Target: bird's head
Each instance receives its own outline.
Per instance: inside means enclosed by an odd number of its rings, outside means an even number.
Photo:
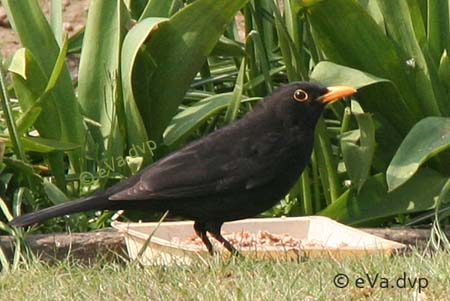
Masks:
[[[317,121],[324,109],[326,105],[344,97],[349,96],[355,93],[356,89],[346,86],[325,87],[320,85],[308,82],[294,82],[281,87],[275,91],[269,99],[267,104],[275,110],[276,114],[285,120],[294,123],[298,123],[309,124],[314,128]]]

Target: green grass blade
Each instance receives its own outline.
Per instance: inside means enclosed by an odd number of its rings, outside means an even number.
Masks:
[[[0,210],[1,210],[3,214],[6,218],[8,222],[12,220],[13,218],[13,216],[10,211],[7,205],[3,199],[3,198],[0,197]]]
[[[14,194],[14,196],[12,204],[12,214],[15,218],[16,217],[21,215],[21,209],[23,201],[24,195],[26,192],[26,188],[24,187],[20,187]]]
[[[337,158],[333,155],[332,150],[330,138],[323,118],[321,118],[318,123],[316,129],[316,136],[318,140],[320,146],[319,150],[322,154],[324,161],[323,161],[325,173],[321,172],[321,177],[327,178],[327,185],[325,186],[330,197],[330,201],[333,202],[340,196],[341,192],[341,186],[338,179],[337,172]]]
[[[0,100],[3,113],[5,115],[6,123],[16,156],[21,160],[26,160],[25,154],[23,148],[15,122],[10,103],[10,100],[7,92],[7,88],[2,68],[0,66]]]
[[[11,267],[6,255],[6,253],[4,252],[2,247],[0,245],[0,263],[2,270],[3,273],[8,273],[10,271]]]
[[[235,120],[239,109],[242,97],[245,76],[246,64],[246,59],[244,58],[241,63],[240,69],[236,81],[232,96],[232,99],[229,105],[225,114],[224,121],[225,123],[229,123]]]

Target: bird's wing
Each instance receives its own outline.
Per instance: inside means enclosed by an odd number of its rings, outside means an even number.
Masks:
[[[255,138],[256,133],[242,133],[238,137],[235,131],[226,131],[216,132],[192,144],[157,162],[153,165],[142,171],[139,181],[132,186],[110,196],[110,200],[120,200],[169,199],[211,195],[222,192],[231,191],[237,191],[255,188],[268,182],[276,175],[280,165],[278,160],[283,157],[283,153],[286,149],[283,136],[276,131],[265,133],[258,132],[259,137]]]

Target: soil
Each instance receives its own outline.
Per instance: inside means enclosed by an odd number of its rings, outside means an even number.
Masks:
[[[81,30],[85,23],[90,0],[62,0],[63,12],[63,22],[64,30],[71,36]],[[7,17],[4,7],[0,6],[0,51],[3,57],[6,58],[13,54],[17,49],[21,47],[20,42],[16,34],[12,29]],[[40,0],[42,6],[45,14],[49,18],[50,0]]]
[[[62,0],[63,12],[63,25],[64,29],[68,34],[71,37],[82,29],[86,22],[90,0]],[[7,58],[14,54],[15,51],[21,47],[19,39],[17,35],[13,30],[8,20],[6,12],[3,6],[0,3],[0,53],[3,58]],[[73,81],[77,80],[79,61],[79,54],[72,54],[67,57],[67,62]],[[239,29],[239,34],[241,42],[245,41],[244,24],[244,17],[239,13],[236,19]],[[41,5],[47,18],[49,19],[50,0],[40,0]]]

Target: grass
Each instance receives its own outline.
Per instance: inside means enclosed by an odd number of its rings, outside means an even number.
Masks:
[[[442,252],[424,255],[414,249],[410,255],[387,256],[379,255],[368,255],[363,258],[346,258],[340,261],[331,257],[321,258],[311,258],[301,262],[295,262],[283,260],[268,260],[247,258],[223,260],[218,257],[207,258],[206,261],[195,261],[191,266],[171,266],[167,267],[155,266],[143,267],[134,263],[127,264],[106,262],[96,263],[89,266],[76,263],[69,259],[50,266],[41,262],[26,264],[15,271],[0,275],[0,300],[186,300],[381,300],[445,300],[450,294],[450,253]],[[413,281],[420,278],[423,285],[426,278],[428,286],[419,293],[418,282],[415,283],[415,289],[397,288],[380,288],[383,277],[388,278],[389,286],[396,285],[396,280],[405,274]],[[333,283],[334,277],[339,273],[348,275],[351,283],[345,288],[337,288]],[[365,279],[364,289],[356,287],[355,282],[358,277]],[[378,273],[374,288],[370,287],[366,274],[370,275],[372,283]],[[404,286],[401,280],[398,285]]]

